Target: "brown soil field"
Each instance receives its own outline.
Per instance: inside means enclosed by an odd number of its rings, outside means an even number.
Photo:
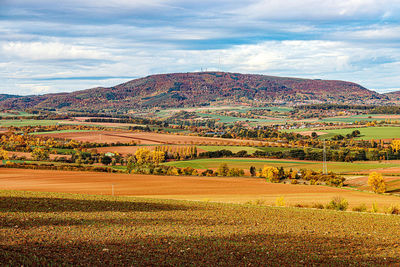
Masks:
[[[108,153],[106,152],[118,153],[122,155],[133,154],[140,148],[145,148],[150,150],[154,150],[156,146],[113,146],[111,147],[104,147],[96,148],[96,150],[100,153]],[[207,151],[202,149],[197,148],[198,153],[205,152]],[[176,148],[180,147],[182,147],[177,145],[172,147]]]
[[[248,201],[263,200],[267,204],[273,204],[277,197],[284,196],[287,205],[321,203],[325,204],[337,195],[349,200],[350,207],[364,203],[370,205],[375,202],[381,207],[393,204],[400,205],[400,198],[395,196],[383,195],[323,186],[297,185],[267,183],[263,179],[251,178],[235,178],[176,176],[159,176],[137,175],[84,172],[53,171],[43,170],[11,169],[0,168],[0,189],[7,190],[17,190],[51,192],[60,192],[105,195],[110,195],[114,184],[115,195],[138,196],[155,198],[226,202],[235,203],[243,203]]]
[[[374,116],[375,115],[371,116],[371,118],[375,118],[386,119],[400,119],[400,115],[376,115]]]
[[[9,157],[13,156],[14,155],[18,157],[24,157],[29,160],[30,159],[32,159],[31,154],[32,153],[24,152],[16,152],[10,151],[9,153]],[[64,155],[54,154],[50,154],[50,159],[53,160],[57,157],[59,157],[57,158],[63,157],[68,159],[71,158],[71,155]]]
[[[78,117],[80,118],[76,118],[73,120],[63,120],[58,122],[61,124],[69,124],[88,125],[95,125],[109,127],[119,127],[123,128],[124,127],[137,125],[139,124],[129,123],[120,123],[102,122],[85,122],[86,119],[90,119],[92,117]]]
[[[260,141],[244,140],[233,140],[218,138],[214,138],[168,134],[164,134],[144,132],[135,132],[113,131],[97,131],[95,132],[82,132],[60,133],[43,134],[42,136],[46,136],[56,138],[72,139],[74,140],[86,142],[109,143],[113,143],[122,142],[120,143],[135,142],[141,144],[210,144],[227,145],[244,144],[248,142],[251,144],[257,144],[261,143]]]
[[[295,132],[295,133],[305,136],[311,136],[313,132],[317,132],[315,133],[319,136],[320,135],[328,134],[326,132],[314,131],[298,131],[300,132]]]

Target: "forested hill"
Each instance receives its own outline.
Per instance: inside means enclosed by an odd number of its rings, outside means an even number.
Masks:
[[[363,104],[374,103],[389,99],[388,97],[369,90],[355,83],[343,81],[279,77],[260,75],[217,72],[196,72],[189,73],[159,74],[137,79],[110,88],[96,88],[68,93],[33,96],[6,99],[0,102],[0,108],[16,109],[33,108],[49,108],[79,110],[92,110],[109,109],[120,110],[134,108],[159,107],[158,108],[208,105],[213,102],[230,103],[244,103],[256,105],[273,102],[283,103],[309,103],[318,102]]]

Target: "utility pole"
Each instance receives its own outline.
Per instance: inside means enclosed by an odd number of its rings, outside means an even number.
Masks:
[[[324,139],[323,148],[323,173],[324,175],[328,174],[327,164],[326,157],[326,142]]]

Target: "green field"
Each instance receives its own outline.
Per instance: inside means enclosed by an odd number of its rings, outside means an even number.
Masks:
[[[63,133],[67,133],[84,132],[91,132],[96,130],[78,130],[70,129],[68,130],[61,130],[55,131],[39,132],[34,132],[29,134],[34,135],[41,135],[46,134]]]
[[[366,115],[365,114],[363,115],[355,115],[347,117],[338,117],[324,118],[318,121],[329,122],[340,122],[351,123],[363,121],[379,121],[386,120],[383,118],[373,118],[374,114],[370,114]],[[372,116],[371,117],[371,118],[368,117]]]
[[[165,200],[156,200],[140,198],[6,191],[0,191],[0,224],[2,236],[0,240],[0,262],[6,266],[141,266],[294,266],[314,265],[335,266],[351,266],[395,265],[400,261],[400,237],[396,234],[400,223],[400,217],[361,213],[352,213],[324,210],[274,207]]]
[[[44,126],[55,125],[59,124],[57,120],[0,120],[0,126],[4,127],[8,127],[12,126],[16,127],[31,126]]]
[[[269,159],[234,158],[217,158],[215,159],[200,159],[185,161],[179,161],[164,163],[166,165],[184,168],[185,167],[192,167],[196,169],[203,169],[218,168],[223,163],[227,163],[230,168],[234,167],[248,169],[252,166],[257,168],[261,168],[264,166],[284,167],[286,169],[292,168],[294,170],[307,169],[318,170],[322,170],[322,162],[304,161],[289,160]],[[360,162],[348,163],[350,162],[327,162],[328,170],[337,173],[346,173],[372,169],[396,167],[399,165],[395,163],[382,163]]]
[[[24,117],[33,116],[37,116],[39,115],[32,114],[22,111],[15,111],[19,113],[18,114],[14,114],[8,113],[0,112],[0,117]]]
[[[263,150],[257,147],[253,147],[237,146],[197,146],[197,148],[209,151],[228,150],[234,152],[232,153],[236,153],[243,150],[250,154],[254,153],[255,151],[259,151]]]
[[[340,134],[344,136],[347,134],[351,134],[353,130],[359,130],[361,134],[360,133],[360,137],[356,138],[356,140],[362,140],[381,139],[385,139],[400,138],[400,127],[366,127],[364,128],[352,128],[342,129],[326,130],[322,130],[322,132],[324,132],[328,133],[330,138],[331,137]],[[321,138],[326,138],[327,136],[322,135]]]

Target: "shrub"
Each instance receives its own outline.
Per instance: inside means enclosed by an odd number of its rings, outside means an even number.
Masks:
[[[294,205],[294,207],[301,208],[307,208],[308,206],[308,205],[300,203],[298,203]]]
[[[367,210],[367,208],[365,204],[360,204],[362,205],[353,208],[352,210],[358,212],[366,212]]]
[[[265,200],[261,199],[258,199],[253,201],[248,201],[244,204],[255,205],[260,205],[258,206],[263,205],[265,204]]]
[[[392,205],[387,209],[387,213],[389,214],[393,214],[398,215],[400,214],[400,209],[396,206]]]
[[[339,196],[336,196],[338,197],[334,197],[327,205],[326,208],[328,209],[344,211],[347,210],[348,204],[347,200],[346,200]]]
[[[285,206],[286,202],[285,204],[285,200],[283,196],[279,197],[277,197],[275,203],[276,206],[280,206],[281,207]]]
[[[313,203],[312,208],[320,209],[324,209],[324,205],[320,203]]]
[[[372,213],[377,213],[379,211],[378,207],[376,203],[373,203],[370,211]]]

